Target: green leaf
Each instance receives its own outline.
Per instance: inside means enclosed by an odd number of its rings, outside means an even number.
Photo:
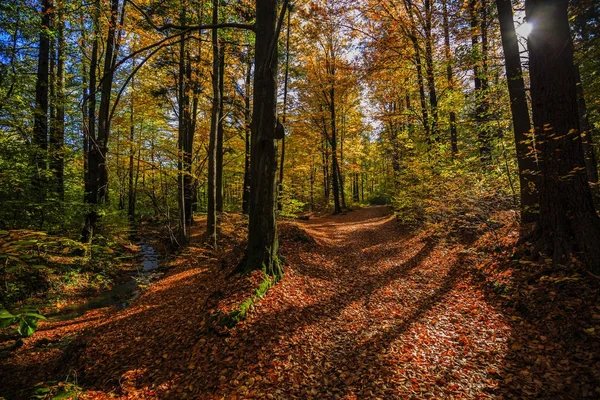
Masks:
[[[0,319],[0,329],[4,329],[10,326],[11,325],[15,322],[15,318],[2,318],[4,319]]]
[[[6,319],[10,318],[11,319],[15,317],[15,316],[8,311],[9,310],[4,309],[0,309],[0,319]]]
[[[47,320],[45,319],[47,318],[40,314],[31,312],[27,312],[22,314],[23,316],[32,317],[31,319],[38,319]]]
[[[22,318],[18,328],[17,330],[19,334],[23,337],[30,337],[35,331],[37,327],[37,319],[23,318]]]

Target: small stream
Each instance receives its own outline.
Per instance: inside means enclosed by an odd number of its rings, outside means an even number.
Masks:
[[[63,321],[76,318],[91,310],[112,306],[122,309],[126,308],[130,302],[136,299],[141,293],[144,287],[159,279],[164,274],[158,271],[160,264],[160,254],[155,250],[153,246],[142,239],[140,243],[140,254],[142,257],[141,267],[134,276],[130,276],[125,282],[115,285],[109,290],[89,299],[85,303],[66,307],[57,312],[47,315],[47,319],[55,321]]]

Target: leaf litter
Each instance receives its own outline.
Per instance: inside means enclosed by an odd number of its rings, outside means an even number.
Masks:
[[[387,207],[370,207],[342,215],[281,223],[282,253],[286,260],[285,277],[251,308],[247,318],[231,329],[216,326],[210,317],[216,312],[229,313],[248,298],[262,278],[259,272],[246,277],[231,274],[243,255],[243,221],[237,216],[227,216],[223,225],[223,247],[217,255],[203,249],[200,234],[186,251],[172,259],[172,270],[125,310],[96,309],[68,323],[40,322],[40,331],[0,362],[0,395],[26,396],[22,389],[40,382],[75,377],[83,388],[79,398],[96,399],[196,398],[209,399],[377,399],[600,398],[600,307],[597,280],[591,279],[576,265],[556,270],[542,264],[511,261],[519,251],[517,226],[508,214],[494,217],[503,224],[480,230],[480,235],[462,241],[438,226],[414,230],[400,225]],[[65,346],[51,345],[67,341]]]

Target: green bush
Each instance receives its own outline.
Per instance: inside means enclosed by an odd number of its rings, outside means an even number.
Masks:
[[[370,205],[386,205],[390,203],[390,199],[388,195],[384,193],[378,192],[379,193],[376,192],[371,195],[368,200]]]

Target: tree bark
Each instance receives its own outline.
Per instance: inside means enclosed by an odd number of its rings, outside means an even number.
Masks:
[[[217,247],[217,214],[216,210],[217,194],[217,155],[218,127],[220,116],[220,71],[219,67],[220,51],[218,37],[218,30],[212,29],[212,47],[213,51],[212,74],[212,83],[213,93],[209,145],[209,160],[208,183],[208,195],[207,236],[209,244],[216,249]],[[212,20],[213,24],[218,23],[219,5],[219,0],[213,0],[213,7]]]
[[[444,47],[446,62],[446,72],[448,89],[452,97],[454,89],[454,84],[452,60],[450,41],[449,25],[447,5],[447,0],[442,0],[443,14]],[[456,116],[456,112],[452,109],[449,113],[450,127],[450,139],[452,154],[455,155],[458,153],[458,140]]]
[[[521,213],[521,223],[533,222],[537,214],[538,198],[536,182],[539,168],[536,163],[535,156],[528,149],[532,148],[531,127],[520,56],[518,42],[513,19],[512,5],[510,0],[496,0],[501,33],[502,44],[504,53],[507,80],[515,139],[520,183]]]
[[[277,121],[276,115],[277,99],[277,69],[278,65],[277,52],[278,31],[276,33],[277,0],[256,0],[256,48],[255,61],[256,65],[253,103],[251,173],[251,184],[248,241],[245,270],[260,269],[276,280],[281,278],[283,271],[278,254],[279,247],[275,214],[276,200],[277,144],[275,137]],[[284,13],[288,2],[284,0],[282,8]]]
[[[45,200],[44,188],[45,174],[47,167],[48,133],[49,84],[50,39],[50,30],[52,6],[51,0],[42,0],[41,5],[41,25],[40,29],[36,86],[33,137],[33,143],[35,146],[35,154],[34,159],[37,171],[34,182],[38,189],[37,193],[40,201]]]
[[[476,104],[475,115],[475,119],[479,145],[480,155],[480,159],[483,164],[487,164],[491,159],[491,150],[486,126],[487,104],[486,96],[487,84],[485,61],[485,54],[487,50],[487,40],[482,29],[486,24],[485,18],[479,18],[480,12],[482,17],[486,16],[485,6],[478,0],[471,0],[469,6],[470,12],[471,40],[474,59],[473,64],[474,91]],[[482,44],[479,43],[479,35],[482,39]],[[481,31],[481,36],[477,33]],[[480,1],[485,2],[485,0]]]
[[[426,70],[430,106],[432,118],[431,125],[431,134],[434,141],[439,141],[438,120],[438,103],[435,82],[433,59],[433,47],[432,24],[432,9],[431,0],[424,0],[425,12],[425,48]]]
[[[287,119],[287,103],[288,91],[289,69],[289,58],[290,36],[291,12],[292,10],[290,5],[287,16],[286,37],[286,43],[285,48],[286,60],[285,65],[284,84],[282,122],[284,127],[286,127]],[[283,182],[284,176],[285,146],[285,133],[281,141],[281,154],[279,172],[278,197],[278,210],[281,211],[282,209]]]
[[[224,83],[225,61],[225,54],[224,41],[221,41],[219,45],[220,46],[219,53],[219,103],[219,116],[217,132],[216,155],[216,211],[219,216],[224,211],[223,197],[223,163],[224,127],[223,109],[224,103]]]
[[[573,66],[573,47],[568,20],[568,0],[526,0],[526,18],[534,27],[529,37],[528,43],[530,58],[531,91],[534,127],[541,151],[540,213],[536,228],[537,250],[552,257],[555,264],[569,263],[572,252],[580,252],[584,261],[593,273],[600,273],[600,219],[595,211],[591,191],[587,179],[582,141],[579,131],[579,120],[577,102],[576,79]]]
[[[245,82],[244,103],[244,120],[245,142],[244,172],[244,176],[242,204],[242,209],[244,214],[248,214],[249,210],[250,184],[251,139],[251,94],[250,94],[252,74],[252,59],[248,53],[247,69]]]
[[[580,124],[580,128],[584,152],[587,175],[589,183],[598,184],[598,169],[593,140],[592,127],[589,121],[588,113],[578,65],[574,65],[574,71],[575,75],[577,92],[578,112]]]

